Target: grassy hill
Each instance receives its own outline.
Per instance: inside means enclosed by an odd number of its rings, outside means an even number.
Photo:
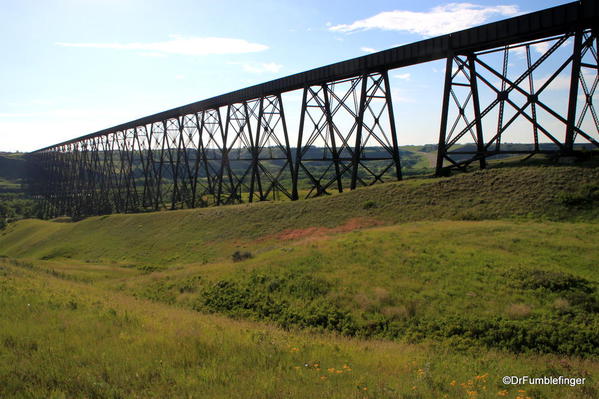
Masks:
[[[215,208],[93,217],[74,223],[67,220],[19,220],[0,232],[0,332],[0,356],[7,361],[0,366],[0,397],[14,397],[25,388],[30,397],[331,397],[382,398],[477,397],[586,398],[599,396],[599,297],[597,293],[599,169],[576,167],[526,167],[493,169],[441,179],[417,179],[366,188],[333,196],[297,202],[261,203]],[[561,375],[588,378],[583,386],[508,386],[501,383],[502,375]]]
[[[31,219],[15,223],[0,233],[0,254],[41,259],[69,258],[91,261],[97,261],[146,263],[163,266],[176,263],[205,262],[228,256],[236,248],[250,245],[256,250],[266,246],[269,239],[274,240],[279,233],[314,227],[332,229],[351,230],[353,225],[365,227],[373,225],[401,223],[424,220],[479,220],[507,218],[516,218],[571,221],[596,219],[599,213],[596,203],[596,188],[599,181],[599,168],[558,167],[542,168],[531,167],[486,170],[444,179],[418,179],[375,186],[338,195],[297,202],[259,203],[223,207],[140,214],[126,214],[92,217],[77,223],[52,222]]]

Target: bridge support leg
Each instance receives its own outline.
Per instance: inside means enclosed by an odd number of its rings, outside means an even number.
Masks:
[[[384,71],[383,73],[385,96],[387,110],[388,114],[391,139],[392,139],[392,155],[395,172],[396,180],[402,180],[402,176],[400,156],[399,151],[398,139],[393,108],[390,84],[389,82],[388,71]]]
[[[577,100],[579,88],[580,73],[581,71],[582,30],[578,29],[575,34],[574,39],[570,85],[568,111],[566,128],[565,143],[566,153],[573,153],[574,142],[577,105]]]
[[[441,114],[441,118],[439,138],[437,150],[436,172],[436,176],[441,176],[443,173],[443,166],[446,153],[446,141],[447,127],[449,108],[449,104],[452,81],[453,55],[447,56],[445,71],[445,79],[444,84],[442,105]]]
[[[299,125],[298,132],[298,139],[296,148],[296,152],[294,162],[294,172],[292,175],[292,200],[298,200],[299,198],[298,181],[302,155],[303,135],[304,128],[307,110],[307,105],[308,87],[305,87],[302,91],[302,99]]]
[[[350,188],[352,190],[356,189],[356,184],[358,173],[360,158],[361,151],[362,147],[362,135],[364,116],[365,111],[366,113],[367,104],[366,99],[367,93],[368,75],[366,74],[362,76],[359,111],[357,119],[357,131],[355,141],[354,151],[352,160],[353,164],[351,181]]]
[[[483,132],[482,121],[481,117],[479,96],[476,71],[474,60],[474,55],[468,55],[468,64],[470,75],[470,87],[472,95],[476,132],[477,157],[479,157],[479,164],[481,169],[485,169],[486,165],[485,152],[486,152]]]

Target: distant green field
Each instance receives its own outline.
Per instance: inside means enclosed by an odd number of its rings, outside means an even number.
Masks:
[[[93,217],[74,223],[67,218],[51,221],[21,220],[0,231],[0,325],[0,397],[70,397],[348,398],[599,398],[599,276],[596,269],[599,262],[599,169],[575,167],[511,167],[458,175],[450,178],[408,180],[306,201],[261,203],[215,208]],[[585,377],[586,383],[580,386],[503,385],[503,375]]]

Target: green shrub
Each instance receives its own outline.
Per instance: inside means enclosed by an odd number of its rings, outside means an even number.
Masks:
[[[280,275],[269,275],[258,273],[253,273],[240,281],[222,280],[205,289],[199,296],[194,308],[200,311],[205,310],[222,313],[235,317],[246,317],[258,320],[270,320],[285,328],[293,327],[311,328],[322,330],[336,331],[353,336],[357,329],[355,322],[350,314],[324,299],[324,295],[331,289],[331,283],[309,275],[288,273]],[[306,307],[306,300],[310,301]]]
[[[237,262],[252,258],[253,256],[250,252],[246,252],[236,251],[232,254],[232,260],[235,262]]]
[[[504,275],[517,286],[526,289],[544,289],[552,292],[571,291],[577,291],[589,294],[595,291],[590,281],[567,273],[552,271],[537,269],[513,269]]]
[[[266,274],[253,272],[248,279],[248,284],[255,289],[270,293],[278,293],[301,299],[314,299],[318,297],[326,295],[330,290],[332,284],[323,279],[309,275],[289,272],[281,274],[273,274],[275,273]]]
[[[599,185],[595,184],[587,184],[580,187],[579,189],[574,191],[562,192],[558,194],[558,198],[561,203],[569,207],[590,207],[595,203],[599,201]]]
[[[593,356],[599,354],[599,322],[590,312],[596,311],[597,304],[588,281],[568,274],[538,270],[526,271],[517,269],[510,272],[510,278],[528,289],[548,290],[559,293],[574,311],[558,312],[554,314],[542,314],[516,319],[500,317],[471,317],[460,315],[436,317],[430,316],[420,316],[414,311],[411,317],[394,317],[393,313],[369,312],[355,315],[333,302],[328,295],[334,288],[333,283],[307,273],[266,271],[253,272],[248,275],[219,281],[203,288],[196,300],[194,310],[216,312],[237,318],[242,317],[273,322],[283,328],[299,327],[321,331],[332,331],[345,335],[367,338],[389,338],[416,342],[431,339],[459,348],[476,348],[482,346],[518,352],[554,353],[579,356]]]
[[[585,357],[599,355],[599,325],[597,321],[589,322],[582,317],[572,318],[566,322],[557,318],[514,320],[508,320],[500,317],[485,319],[480,318],[474,319],[461,316],[456,316],[443,319],[422,320],[416,325],[404,328],[407,337],[414,342],[427,338],[446,339],[454,345],[460,347],[466,347],[482,345],[506,350],[518,353],[525,352],[554,353]]]
[[[378,205],[375,201],[371,200],[366,200],[363,205],[363,209],[368,210],[366,209],[371,209],[379,207],[378,206]]]
[[[156,271],[163,270],[164,268],[156,266],[150,265],[137,265],[136,268],[138,270],[144,273],[144,274],[148,274],[152,273]]]

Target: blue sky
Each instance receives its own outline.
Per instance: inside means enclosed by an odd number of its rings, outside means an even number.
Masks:
[[[248,1],[56,0],[0,0],[0,46],[3,56],[0,65],[0,150],[28,151],[167,109],[294,73],[444,33],[565,3],[557,0],[444,2],[439,0],[403,1],[374,0],[370,1],[270,1],[262,0]],[[422,144],[436,141],[441,98],[444,61],[391,71],[400,144]],[[297,130],[298,99],[291,94],[285,104],[290,132]]]

